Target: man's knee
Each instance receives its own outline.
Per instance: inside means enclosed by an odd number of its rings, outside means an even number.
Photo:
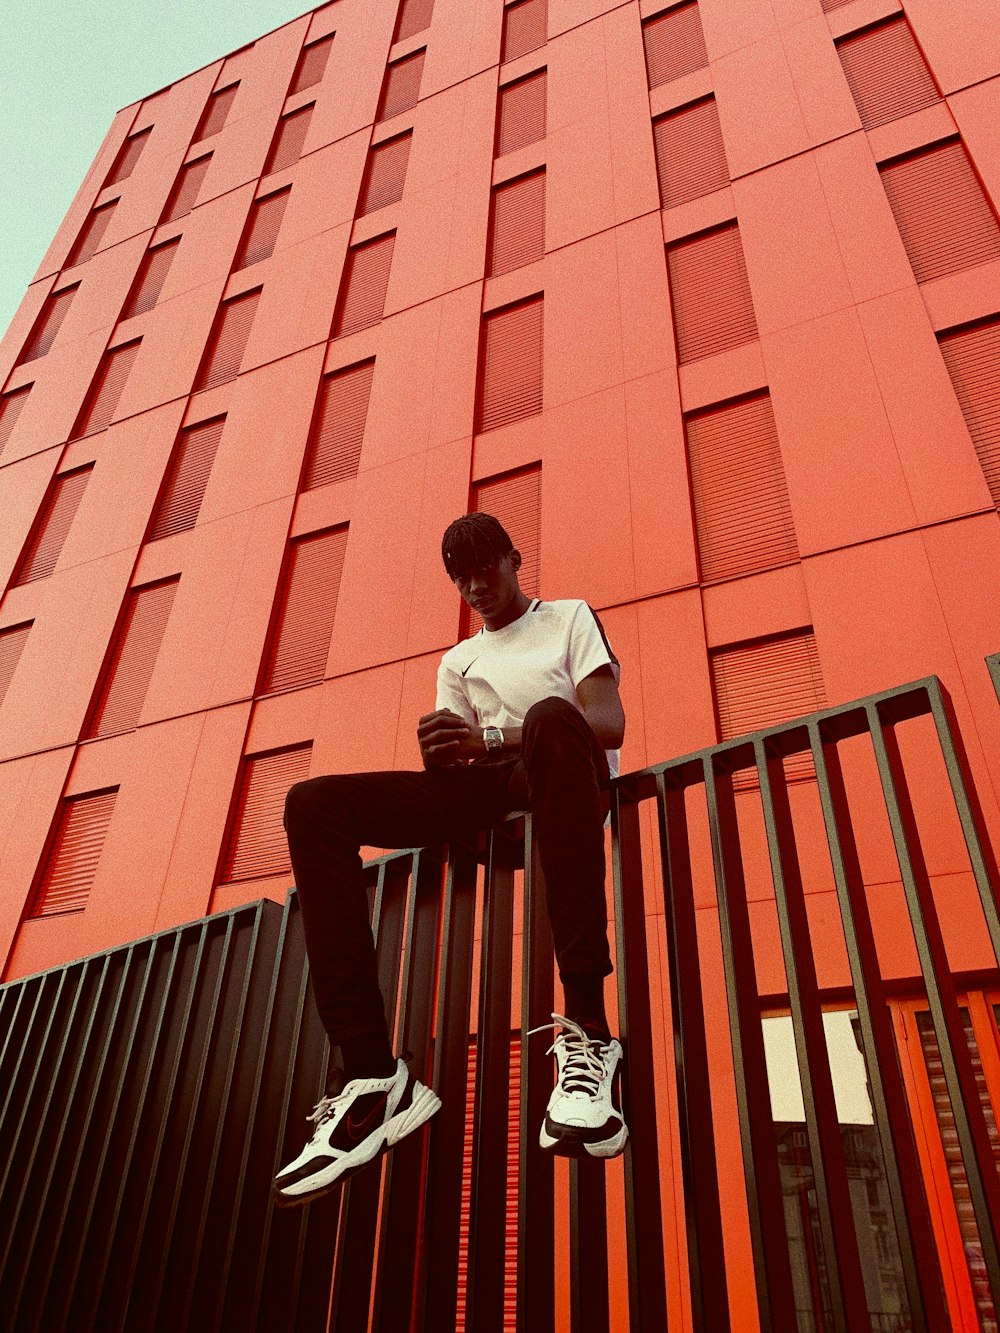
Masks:
[[[578,727],[583,719],[578,709],[565,699],[557,696],[550,696],[538,701],[530,707],[524,718],[523,731],[532,732],[554,728],[562,728],[568,725]]]
[[[293,834],[310,821],[320,816],[327,820],[343,804],[338,791],[338,778],[330,776],[302,780],[294,784],[286,794],[284,806],[284,828]]]

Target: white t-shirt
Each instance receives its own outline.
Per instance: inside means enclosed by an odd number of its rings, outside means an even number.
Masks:
[[[582,712],[576,689],[580,681],[604,665],[610,665],[617,683],[621,669],[596,615],[586,602],[578,600],[541,601],[536,598],[516,621],[493,632],[484,627],[477,633],[446,652],[438,669],[436,709],[449,709],[474,726],[520,727],[530,707],[543,698],[556,696],[567,700]],[[612,778],[619,774],[619,751],[606,751]]]

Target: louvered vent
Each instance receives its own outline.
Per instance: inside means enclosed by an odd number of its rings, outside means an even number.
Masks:
[[[905,17],[899,14],[882,23],[844,38],[836,46],[864,127],[871,129],[941,101],[938,91]]]
[[[260,287],[223,303],[220,307],[207,347],[207,351],[194,386],[196,392],[231,381],[238,375],[251,330],[261,292]]]
[[[147,312],[156,306],[180,242],[179,238],[150,250],[144,258],[135,283],[122,314],[122,319],[128,319]]]
[[[310,104],[281,118],[265,167],[264,175],[272,174],[294,164],[301,157],[315,104]]]
[[[541,259],[545,251],[545,171],[541,170],[499,186],[493,192],[493,209],[490,232],[490,250],[487,276],[496,276]]]
[[[370,151],[364,183],[359,203],[358,216],[365,216],[397,202],[402,198],[408,161],[412,139],[411,131],[373,147]]]
[[[33,386],[29,384],[3,395],[0,399],[0,457],[9,441],[18,420],[26,404],[28,396]]]
[[[64,799],[61,805],[57,823],[41,876],[31,900],[27,915],[31,919],[84,910],[95,878],[119,788],[115,788]]]
[[[399,12],[394,40],[398,42],[405,41],[425,30],[430,26],[435,0],[402,0]]]
[[[321,384],[311,436],[303,490],[310,490],[324,485],[349,479],[357,474],[362,447],[375,362],[373,359],[325,377]]]
[[[940,346],[993,500],[1000,508],[1000,319],[995,318],[990,321],[939,335]]]
[[[325,676],[349,529],[344,528],[296,540],[291,545],[279,592],[273,620],[268,653],[262,674],[260,692],[264,693],[321,683]]]
[[[58,476],[54,480],[15,572],[12,586],[19,586],[48,576],[53,572],[72,523],[81,502],[86,485],[94,465],[92,464]]]
[[[174,221],[188,214],[195,206],[213,154],[206,155],[183,166],[178,176],[164,212],[161,222],[166,223]]]
[[[403,59],[392,63],[387,68],[377,118],[378,124],[413,108],[417,104],[426,50],[422,49]]]
[[[758,334],[746,267],[736,222],[684,240],[667,247],[668,269],[679,358],[682,363],[719,353],[756,339]]]
[[[814,635],[811,628],[786,635],[718,650],[709,655],[720,738],[727,740],[817,711],[826,704]],[[785,773],[791,779],[807,778],[815,775],[811,755],[807,753],[785,759]],[[756,786],[756,775],[740,774],[737,786]]]
[[[776,567],[799,558],[784,472],[769,395],[763,394],[735,403],[715,407],[686,418],[686,429],[701,578],[707,582]]]
[[[500,157],[541,140],[546,137],[546,106],[547,72],[542,70],[502,88],[499,95],[499,102],[496,157]]]
[[[227,120],[240,84],[236,82],[213,93],[210,98],[192,143],[198,143],[220,132]]]
[[[234,807],[222,854],[220,882],[227,883],[287,873],[291,868],[283,825],[284,801],[290,786],[308,778],[312,747],[310,743],[275,752],[245,757],[242,763]]]
[[[1000,226],[960,142],[957,138],[880,167],[881,177],[917,280],[922,282],[1000,258]]]
[[[302,50],[289,92],[289,96],[299,93],[321,82],[324,76],[334,40],[334,33],[308,45]]]
[[[67,259],[66,268],[74,267],[89,260],[97,250],[111,221],[119,201],[114,200],[91,211],[87,218]]]
[[[514,546],[522,555],[522,565],[519,574],[520,588],[530,597],[538,596],[540,587],[541,464],[536,464],[527,469],[478,483],[473,488],[472,507],[475,512],[487,513],[498,519],[510,536]],[[463,611],[467,634],[478,632],[483,623],[482,618],[466,605]]]
[[[110,425],[138,353],[142,339],[137,339],[105,352],[83,409],[71,435],[73,439],[104,430]]]
[[[365,244],[348,249],[333,336],[345,335],[378,324],[383,316],[392,258],[395,231]]]
[[[821,0],[821,6],[824,12],[831,12],[853,2],[853,0]]]
[[[11,682],[29,634],[33,622],[27,622],[0,630],[0,705],[1,707]]]
[[[238,271],[267,258],[273,254],[281,224],[291,190],[291,186],[255,201],[234,268]]]
[[[101,679],[85,733],[88,738],[105,737],[133,730],[138,726],[142,709],[162,642],[179,581],[179,576],[164,582],[129,591],[123,618],[117,631]]]
[[[648,86],[653,89],[708,65],[708,57],[697,3],[693,0],[671,9],[646,21],[643,25],[643,34]]]
[[[653,123],[655,148],[661,207],[670,208],[723,188],[729,184],[729,172],[715,98],[711,96],[659,118]]]
[[[539,295],[525,302],[484,316],[481,347],[480,398],[477,427],[480,432],[491,430],[541,412],[543,395],[543,299]]]
[[[79,282],[48,296],[19,360],[20,364],[42,357],[48,353],[67,314],[74,295],[79,286]]]
[[[148,540],[155,541],[193,528],[196,523],[225,423],[224,416],[182,430]]]
[[[517,0],[504,8],[501,63],[506,63],[544,46],[547,41],[547,0]]]
[[[120,149],[109,173],[103,183],[102,189],[127,179],[132,173],[147,143],[153,127],[148,127],[128,137]]]

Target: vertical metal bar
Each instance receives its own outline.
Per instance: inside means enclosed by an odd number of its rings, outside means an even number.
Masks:
[[[794,827],[781,757],[769,756],[762,738],[755,741],[755,754],[777,912],[819,1221],[835,1330],[862,1329],[870,1321],[841,1134],[835,1101]]]
[[[667,1327],[666,1294],[659,1173],[647,1164],[659,1161],[644,897],[638,805],[618,783],[611,788],[612,872],[617,952],[617,982],[620,1030],[625,1052],[622,1075],[622,1099],[630,1136],[624,1160],[626,1229],[629,1275],[629,1304],[631,1327],[638,1333],[654,1333]]]
[[[703,761],[717,894],[744,1170],[760,1322],[771,1333],[797,1333],[798,1326],[784,1216],[776,1140],[773,1127],[740,839],[731,774],[716,773],[710,754]]]
[[[0,1179],[0,1203],[2,1205],[11,1171],[17,1161],[16,1148],[25,1123],[25,1112],[32,1099],[35,1087],[41,1075],[41,1055],[47,1048],[63,1003],[63,995],[69,976],[80,969],[77,964],[49,974],[46,980],[52,982],[39,988],[30,1024],[9,1085],[7,1098],[0,1117],[0,1145],[3,1149],[4,1169]],[[19,1078],[23,1067],[27,1084],[19,1097]],[[21,1117],[14,1122],[13,1117],[19,1110]],[[8,1132],[8,1113],[11,1113],[11,1126]]]
[[[728,1289],[722,1272],[724,1250],[695,906],[684,790],[668,785],[668,775],[660,773],[656,783],[673,1040],[692,1315],[693,1333],[730,1333]]]
[[[570,1190],[570,1333],[607,1333],[610,1326],[605,1164],[594,1160],[571,1160],[569,1164]],[[650,1327],[630,1322],[630,1329]]]

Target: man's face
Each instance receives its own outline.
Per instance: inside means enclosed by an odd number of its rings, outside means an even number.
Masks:
[[[453,580],[462,597],[483,619],[487,626],[492,628],[496,622],[502,622],[520,593],[517,571],[520,561],[516,552],[510,552],[495,563],[486,567],[454,576]]]

